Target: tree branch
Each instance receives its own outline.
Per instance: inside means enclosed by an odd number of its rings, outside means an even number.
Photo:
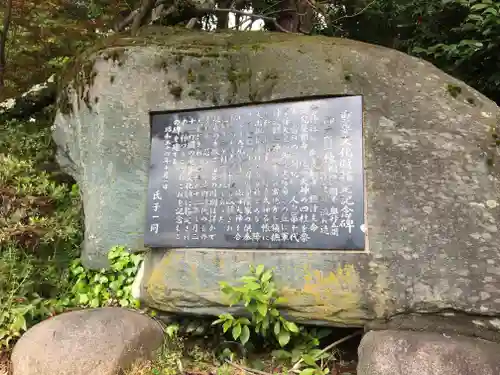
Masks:
[[[361,14],[375,3],[377,2],[377,0],[373,0],[362,9],[359,11],[350,15],[344,15],[329,22],[332,23],[332,24],[346,18],[350,18],[355,17]]]
[[[141,10],[138,8],[131,12],[125,19],[120,22],[115,26],[115,30],[116,32],[120,32],[122,31],[133,22],[134,18],[139,14],[139,10]]]
[[[154,6],[155,2],[155,0],[143,0],[138,14],[134,17],[131,28],[131,32],[132,36],[136,36],[139,29],[142,25],[144,20],[147,16]]]
[[[3,88],[4,86],[4,82],[6,62],[6,41],[8,36],[8,32],[11,20],[12,10],[12,6],[13,0],[8,0],[6,12],[4,16],[3,27],[2,32],[0,36],[0,87]]]
[[[233,13],[237,15],[244,16],[248,17],[254,20],[257,19],[261,19],[265,21],[269,21],[273,23],[276,28],[282,32],[287,33],[292,33],[285,29],[278,24],[276,18],[247,12],[231,8],[197,8],[196,12],[205,14],[208,13],[216,13],[214,14],[221,13],[225,14],[228,13]]]

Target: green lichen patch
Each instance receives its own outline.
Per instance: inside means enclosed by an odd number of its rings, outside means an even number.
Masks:
[[[169,60],[166,58],[162,57],[158,59],[157,60],[154,65],[155,67],[158,71],[162,71],[166,73],[168,72]]]
[[[173,95],[176,100],[180,100],[182,95],[183,89],[182,87],[178,85],[175,85],[171,87],[170,86],[169,90],[172,95]]]
[[[462,88],[459,86],[454,84],[448,83],[446,87],[447,91],[453,98],[457,98],[462,92]]]
[[[189,67],[187,74],[187,82],[190,83],[190,84],[195,82],[196,80],[195,74],[194,73],[192,69],[190,68]]]
[[[87,106],[90,107],[89,92],[89,86],[92,85],[97,74],[94,69],[94,60],[81,62],[77,59],[71,63],[63,73],[62,77],[59,81],[58,107],[62,114],[68,115],[72,113],[72,106],[70,98],[71,90],[74,90],[79,100],[86,101]]]
[[[118,47],[119,48],[113,48],[102,52],[100,55],[103,59],[107,61],[110,60],[114,63],[118,63],[120,66],[125,62],[126,56],[126,48],[122,48]]]

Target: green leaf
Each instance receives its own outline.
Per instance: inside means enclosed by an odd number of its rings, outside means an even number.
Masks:
[[[81,304],[87,304],[89,302],[89,298],[87,294],[83,294],[83,293],[78,295],[80,305]]]
[[[235,293],[230,297],[229,302],[230,306],[232,306],[240,302],[242,297],[242,294],[240,293]]]
[[[330,354],[326,353],[323,353],[321,349],[313,349],[308,352],[308,353],[310,356],[316,360],[320,359],[321,356],[325,354],[328,356]]]
[[[117,280],[114,281],[109,284],[109,288],[114,291],[116,292],[117,291],[121,288],[121,285],[119,281]]]
[[[269,329],[270,323],[269,316],[265,316],[262,322],[262,327],[264,331],[267,331],[268,327]]]
[[[95,308],[99,307],[100,303],[99,299],[95,298],[93,298],[90,303],[90,307],[93,308]]]
[[[257,282],[260,280],[254,276],[244,276],[240,278],[241,281],[246,283],[253,282]]]
[[[471,7],[471,10],[474,11],[484,9],[489,7],[489,4],[481,3],[477,4],[476,4]]]
[[[272,270],[267,270],[262,276],[261,281],[263,282],[267,282],[271,279],[273,275]]]
[[[246,288],[253,291],[259,290],[261,287],[258,283],[254,282],[250,282],[245,285]]]
[[[314,368],[307,368],[303,370],[298,374],[301,375],[314,375],[314,374],[316,371],[316,369]]]
[[[273,309],[270,310],[270,315],[274,317],[278,317],[280,314],[278,310],[273,308]]]
[[[242,332],[242,328],[240,324],[236,324],[233,328],[232,331],[232,335],[235,341],[236,340],[240,337],[240,336]]]
[[[292,351],[292,362],[296,362],[301,358],[303,349],[304,348],[300,349],[295,349],[295,347]]]
[[[223,332],[226,333],[232,325],[232,321],[231,320],[227,320],[223,325]]]
[[[16,332],[18,332],[22,330],[25,331],[27,330],[27,324],[24,316],[22,315],[17,315],[14,321],[11,326],[12,327],[10,328]]]
[[[257,310],[262,316],[266,316],[267,312],[267,305],[259,303],[257,306]]]
[[[250,331],[248,326],[246,325],[244,325],[241,330],[240,342],[244,345],[247,343],[250,337]]]
[[[279,337],[279,334],[281,330],[280,322],[278,321],[276,321],[274,325],[274,333],[276,337]]]
[[[475,14],[470,14],[467,18],[467,20],[473,20],[482,22],[484,19],[481,15]]]
[[[288,331],[282,330],[279,334],[278,339],[280,346],[283,347],[287,345],[289,343],[290,339],[290,334]]]
[[[172,325],[167,326],[166,331],[167,335],[171,338],[173,338],[177,333],[179,329],[179,326],[175,324],[170,324]]]
[[[245,325],[250,325],[251,323],[249,319],[242,317],[237,320],[238,323]]]
[[[303,362],[305,363],[309,366],[316,366],[316,361],[312,356],[306,354],[302,355]]]
[[[286,321],[285,326],[286,324],[286,327],[290,332],[297,333],[299,332],[299,329],[296,324],[292,322]]]
[[[255,272],[257,277],[260,277],[263,272],[265,267],[263,266],[265,265],[258,265]]]
[[[273,351],[272,352],[272,356],[278,359],[282,360],[286,359],[290,359],[292,356],[293,355],[289,352],[284,350],[275,350]]]

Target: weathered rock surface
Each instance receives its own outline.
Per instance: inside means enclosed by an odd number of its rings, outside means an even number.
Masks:
[[[500,374],[500,358],[498,354],[500,350],[500,345],[489,341],[461,336],[450,336],[434,333],[394,331],[371,331],[364,336],[358,349],[359,359],[357,370],[357,375],[493,375]]]
[[[133,364],[136,360],[150,358],[154,351],[160,347],[163,341],[163,332],[161,327],[158,323],[144,315],[128,310],[117,308],[102,308],[69,312],[39,323],[26,332],[15,345],[12,355],[13,375],[116,375],[120,369],[126,369]]]
[[[500,343],[500,319],[496,317],[481,316],[449,311],[438,314],[422,314],[410,313],[397,315],[388,319],[373,320],[365,325],[365,330],[393,330],[431,332],[449,335],[460,335],[481,338],[490,341]]]
[[[288,300],[282,310],[293,318],[339,325],[361,325],[370,320],[405,312],[439,312],[448,310],[493,316],[500,313],[500,206],[498,149],[492,146],[493,133],[498,131],[500,109],[483,95],[428,63],[393,50],[344,39],[261,33],[232,33],[201,34],[190,31],[145,30],[146,37],[115,39],[108,46],[88,52],[73,72],[74,83],[60,96],[60,110],[55,120],[54,138],[59,146],[59,161],[77,180],[83,194],[85,225],[84,262],[94,268],[106,265],[106,253],[113,245],[122,244],[138,250],[142,249],[150,147],[148,111],[259,101],[302,95],[341,94],[363,94],[365,109],[365,153],[369,254],[307,252],[156,249],[146,259],[140,296],[148,303],[163,310],[217,315],[226,309],[219,291],[218,281],[231,281],[247,272],[249,263],[276,267],[276,278]]]

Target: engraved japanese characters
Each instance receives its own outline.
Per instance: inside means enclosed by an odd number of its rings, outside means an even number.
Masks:
[[[362,104],[361,96],[339,97],[309,98],[240,106],[151,113],[151,162],[145,244],[154,247],[278,249],[307,249],[365,251]]]

